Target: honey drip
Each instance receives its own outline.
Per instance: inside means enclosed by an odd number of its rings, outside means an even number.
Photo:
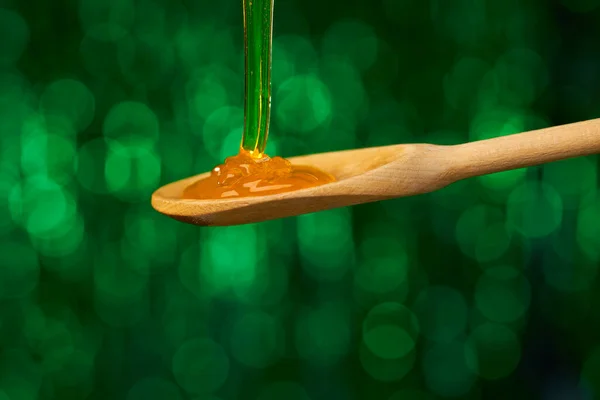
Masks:
[[[265,155],[260,158],[254,157],[247,151],[241,150],[239,154],[226,158],[225,163],[214,168],[209,177],[195,182],[184,190],[183,198],[190,199],[223,199],[239,197],[260,196],[276,194],[317,186],[335,181],[334,177],[316,168],[308,166],[299,166],[293,165],[287,160],[281,157],[275,157],[271,158]]]
[[[334,177],[313,167],[293,165],[288,161],[280,157],[271,158],[264,154],[269,130],[271,103],[271,83],[272,25],[274,0],[243,0],[244,33],[245,47],[245,87],[244,130],[239,154],[226,159],[225,163],[214,168],[209,177],[196,182],[184,190],[183,197],[187,199],[217,199],[277,194],[317,186],[335,181]]]

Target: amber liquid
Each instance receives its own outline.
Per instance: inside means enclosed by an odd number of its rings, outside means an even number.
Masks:
[[[243,0],[245,49],[245,120],[240,154],[226,159],[225,163],[214,168],[209,177],[195,182],[184,190],[183,197],[187,199],[223,199],[239,197],[272,195],[321,185],[335,181],[334,177],[313,167],[291,165],[289,161],[279,157],[270,158],[264,152],[268,135],[271,103],[271,65],[273,0]]]
[[[289,161],[279,157],[270,158],[266,156],[258,158],[253,156],[247,151],[241,150],[239,154],[226,159],[225,163],[214,168],[209,177],[195,182],[184,190],[183,198],[190,199],[223,199],[239,197],[260,196],[276,194],[312,187],[334,182],[335,178],[329,174],[312,167],[292,165]]]

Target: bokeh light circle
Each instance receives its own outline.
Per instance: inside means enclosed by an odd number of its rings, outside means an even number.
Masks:
[[[564,293],[574,293],[579,292],[582,294],[589,290],[594,284],[599,272],[599,266],[597,262],[583,257],[578,260],[565,260],[560,257],[554,252],[549,252],[545,258],[542,266],[543,276],[547,285]]]
[[[161,88],[168,80],[172,76],[175,63],[175,55],[173,47],[170,40],[163,35],[152,32],[145,35],[137,35],[133,43],[134,45],[132,50],[121,51],[117,53],[120,70],[127,82],[134,86],[143,87],[149,90],[156,90]]]
[[[468,368],[465,353],[465,344],[462,342],[453,342],[449,343],[440,343],[436,344],[425,352],[423,357],[422,364],[423,371],[426,383],[430,391],[439,396],[446,397],[460,397],[465,395],[471,388],[476,381],[476,375]]]
[[[295,343],[299,355],[309,363],[321,366],[330,366],[336,363],[345,355],[349,352],[351,340],[350,320],[348,311],[341,304],[327,303],[317,308],[304,311],[296,320],[295,335]]]
[[[190,118],[200,120],[205,119],[217,110],[227,105],[228,101],[228,95],[224,80],[219,70],[216,66],[211,66],[194,72],[189,80],[185,85],[185,95],[189,108]]]
[[[323,37],[322,51],[324,55],[344,57],[350,61],[361,70],[365,70],[372,66],[376,59],[378,52],[378,39],[372,27],[361,21],[355,20],[341,20],[330,27]]]
[[[225,106],[217,109],[208,116],[204,124],[201,132],[204,143],[209,155],[220,162],[223,162],[219,158],[221,148],[223,139],[231,132],[237,130],[240,138],[243,131],[244,113],[242,109],[238,107]]]
[[[277,123],[283,128],[290,132],[296,132],[304,134],[312,131],[324,124],[330,116],[331,112],[331,96],[327,87],[319,78],[313,75],[296,75],[282,83],[277,91],[276,103],[274,107]],[[301,113],[294,112],[300,108],[305,111]]]
[[[79,81],[71,79],[63,79],[51,83],[42,94],[40,98],[40,108],[43,114],[47,118],[59,118],[66,122],[70,123],[76,130],[80,132],[87,128],[92,123],[95,113],[95,99],[93,94],[87,86]]]
[[[0,8],[0,37],[5,38],[0,43],[0,67],[10,66],[20,59],[28,44],[30,34],[28,25],[24,19],[16,12],[8,9]]]
[[[444,77],[444,92],[446,100],[451,106],[457,109],[470,110],[476,103],[477,99],[474,95],[477,91],[486,72],[492,68],[485,62],[479,58],[465,57],[457,61],[450,72]]]
[[[528,280],[520,271],[515,268],[507,266],[500,266],[486,269],[477,282],[475,290],[475,303],[480,312],[487,318],[493,321],[506,323],[513,322],[522,317],[529,309],[531,298],[531,288]]]
[[[0,271],[0,298],[20,298],[25,296],[34,290],[38,282],[40,271],[39,261],[35,251],[30,245],[22,242],[4,240],[0,245],[0,253],[2,256]]]
[[[509,248],[511,237],[504,225],[504,217],[501,211],[497,208],[485,205],[476,205],[465,210],[462,214],[457,222],[456,229],[456,239],[462,252],[471,258],[481,262],[489,262],[500,258]]]
[[[132,267],[136,268],[136,271],[145,274],[149,274],[161,272],[170,266],[172,262],[177,256],[177,232],[169,228],[170,222],[145,207],[143,208],[132,208],[124,218],[125,232],[122,242],[122,248],[129,248],[133,255]],[[137,265],[133,262],[136,258],[138,259],[142,258],[148,262]]]
[[[514,332],[510,329],[502,325],[493,323],[486,323],[479,326],[472,331],[468,338],[465,350],[467,364],[470,369],[484,379],[493,380],[501,379],[511,374],[516,368],[520,360],[521,354],[521,349],[519,340]]]
[[[393,359],[385,359],[377,356],[371,352],[364,342],[362,342],[358,350],[360,363],[367,374],[378,382],[395,382],[399,381],[412,371],[416,361],[416,351],[411,351],[404,357]]]
[[[133,0],[81,0],[79,7],[79,18],[85,31],[99,24],[113,24],[123,28],[128,28],[134,23],[135,17],[135,9]]]
[[[70,221],[72,221],[76,211],[76,205],[75,200],[72,196],[63,186],[42,177],[35,177],[26,181],[22,187],[18,200],[18,215],[13,215],[15,219],[19,219],[23,227],[34,237],[43,239],[52,236],[59,231]]]
[[[108,187],[105,175],[105,166],[106,160],[111,150],[111,141],[100,138],[89,141],[84,144],[78,149],[77,162],[77,178],[80,185],[89,192],[96,194],[107,194],[114,190]]]
[[[105,137],[118,140],[133,136],[139,139],[144,139],[153,144],[158,138],[159,134],[159,124],[158,119],[154,112],[146,105],[142,103],[129,101],[120,103],[112,107],[104,121],[103,130]]]
[[[547,184],[538,182],[527,182],[515,188],[509,196],[507,204],[507,226],[513,230],[528,238],[537,238],[546,236],[553,232],[560,226],[562,221],[563,203],[560,196],[553,187]]]
[[[561,197],[563,201],[565,208],[572,209],[578,209],[582,204],[586,205],[593,201],[597,186],[597,167],[589,158],[579,157],[545,165],[544,170],[543,181],[554,187]]]
[[[10,205],[10,196],[15,188],[18,195],[20,195],[21,188],[19,184],[7,179],[3,181],[0,176],[0,234],[7,234],[11,232],[15,227],[15,222],[12,215]]]
[[[411,311],[406,307],[398,303],[389,302],[378,305],[371,309],[363,323],[363,340],[368,349],[375,355],[380,358],[387,359],[395,359],[400,358],[408,354],[415,347],[419,332],[419,325],[417,319]]]
[[[396,257],[374,257],[364,261],[359,267],[355,274],[355,283],[364,290],[377,295],[393,292],[406,282],[408,273],[408,259],[406,253],[401,253]]]
[[[158,185],[161,172],[161,164],[159,156],[154,149],[148,147],[141,143],[134,143],[123,145],[112,140],[109,144],[109,148],[104,171],[108,189],[118,197],[126,201],[135,202],[142,201],[150,196],[152,192]]]
[[[251,312],[243,315],[234,323],[230,339],[231,352],[234,358],[240,363],[250,367],[261,369],[275,363],[282,354],[284,349],[284,333],[283,328],[277,320],[268,314],[263,312]]]
[[[332,210],[299,216],[297,225],[298,245],[302,258],[303,269],[312,277],[320,281],[336,281],[342,279],[351,267],[353,260],[353,240],[351,232],[351,219],[347,209],[334,209]]]
[[[209,339],[205,338],[200,338],[187,341],[179,348],[173,357],[172,365],[173,373],[178,384],[189,393],[197,394],[214,392],[224,384],[229,374],[230,366],[229,358],[221,346]]]
[[[585,253],[590,260],[595,261],[600,260],[600,192],[598,192],[595,197],[595,201],[587,207],[583,207],[579,210],[577,220],[577,242],[582,251]]]
[[[456,290],[445,286],[430,286],[422,291],[418,296],[413,307],[413,309],[418,318],[421,329],[424,336],[433,341],[440,342],[450,342],[463,333],[467,326],[468,309],[467,304],[462,294]]]
[[[257,277],[257,263],[261,256],[264,249],[259,243],[258,231],[254,225],[240,225],[213,231],[203,239],[203,249],[200,260],[200,272],[201,280],[195,283],[204,285],[199,291],[205,291],[209,287],[219,293],[232,290],[236,293],[245,294],[248,289],[252,288]],[[230,251],[229,243],[237,242],[236,252]],[[241,237],[245,237],[243,242],[236,241]],[[197,265],[193,268],[198,269]]]
[[[396,381],[403,378],[413,367],[416,357],[415,347],[419,336],[419,329],[418,320],[410,310],[402,304],[391,302],[386,302],[373,307],[363,321],[362,340],[359,350],[359,357],[364,370],[375,379],[384,382]]]
[[[273,63],[278,68],[274,68],[272,74],[273,87],[278,87],[286,80],[296,75],[305,73],[316,67],[318,62],[318,55],[312,43],[307,38],[296,35],[278,35],[273,40]]]
[[[85,69],[94,77],[103,80],[110,80],[121,77],[121,70],[124,65],[129,65],[133,60],[135,48],[135,41],[131,34],[126,30],[118,25],[110,24],[103,24],[92,27],[86,34],[81,41],[79,51]]]

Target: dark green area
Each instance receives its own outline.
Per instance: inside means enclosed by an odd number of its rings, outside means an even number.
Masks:
[[[245,226],[203,229],[178,223],[154,212],[149,204],[150,193],[163,184],[206,171],[238,151],[244,124],[244,45],[241,1],[175,0],[0,0],[0,400],[65,399],[315,400],[518,399],[592,399],[600,396],[600,283],[600,199],[597,156],[470,179],[431,194]],[[414,0],[280,0],[275,4],[273,47],[273,116],[267,154],[282,156],[406,142],[459,143],[600,116],[600,1]]]

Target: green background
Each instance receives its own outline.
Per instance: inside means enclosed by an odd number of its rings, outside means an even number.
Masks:
[[[600,257],[600,196],[596,156],[466,180],[432,194],[238,227],[200,228],[175,222],[151,210],[149,196],[159,185],[208,170],[238,149],[243,121],[243,63],[242,6],[238,0],[0,0],[0,400],[66,399],[318,400],[322,399],[417,400],[441,398],[574,400],[600,397],[600,331],[598,270]],[[481,0],[279,0],[275,5],[272,127],[267,153],[282,156],[406,142],[459,143],[600,116],[600,0]]]

